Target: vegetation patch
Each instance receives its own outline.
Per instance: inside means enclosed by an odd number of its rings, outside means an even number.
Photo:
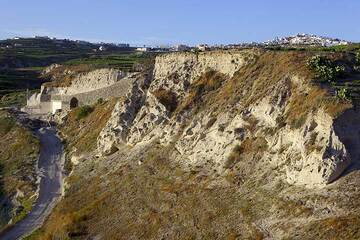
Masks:
[[[239,69],[229,81],[226,81],[221,89],[208,99],[209,104],[232,108],[238,104],[243,108],[247,107],[266,97],[270,96],[274,91],[274,86],[282,85],[284,86],[289,85],[289,76],[296,76],[307,80],[312,78],[313,74],[306,66],[304,63],[310,54],[306,52],[286,52],[264,51],[260,51],[250,59],[253,61]]]
[[[169,112],[173,112],[177,107],[178,103],[177,98],[175,92],[174,94],[171,90],[167,90],[160,88],[162,89],[155,90],[153,93],[153,95],[157,98],[160,103],[164,105]]]
[[[236,187],[224,188],[220,186],[209,187],[209,177],[192,171],[187,171],[178,166],[168,158],[171,149],[165,149],[155,146],[143,155],[141,165],[128,163],[123,164],[115,172],[107,174],[108,184],[103,184],[104,179],[97,176],[81,178],[71,186],[67,195],[58,205],[42,229],[36,233],[36,239],[45,239],[72,238],[76,235],[78,239],[83,239],[100,234],[106,239],[158,239],[166,235],[168,239],[225,239],[230,235],[235,235],[242,239],[264,239],[261,230],[251,223],[249,219],[242,214],[246,200],[239,194]],[[87,186],[85,191],[79,191],[83,186]]]
[[[125,54],[119,54],[99,55],[95,55],[84,58],[74,59],[68,61],[63,64],[67,66],[85,65],[89,66],[93,69],[102,68],[115,68],[123,71],[130,72],[137,70],[134,68],[135,64],[139,68],[138,64],[145,62],[144,58],[150,58],[150,55],[138,53],[129,53]]]
[[[6,99],[1,99],[4,95],[13,93],[16,94],[22,92],[25,100],[25,90],[28,89],[32,90],[40,87],[44,80],[40,76],[40,71],[32,68],[10,69],[3,69],[2,70],[0,66],[0,94],[1,104]],[[1,67],[1,62],[0,65]]]
[[[355,57],[357,65],[360,65],[360,51],[358,51],[357,53],[356,51]]]
[[[347,101],[351,100],[351,98],[350,91],[345,87],[343,87],[337,90],[337,95],[341,100],[345,100]]]
[[[338,65],[328,59],[328,58],[320,56],[319,54],[308,59],[307,64],[310,68],[311,69],[315,71],[316,75],[316,77],[322,81],[329,82],[331,82],[330,83],[334,81],[345,73],[345,67],[340,65]]]
[[[92,151],[96,149],[97,138],[100,132],[104,127],[111,115],[111,113],[116,103],[116,99],[112,99],[93,106],[85,106],[77,108],[71,111],[68,116],[64,123],[60,126],[60,130],[66,143],[66,148],[69,152],[72,149],[77,149],[77,153],[79,154]]]
[[[0,121],[0,136],[4,136],[15,127],[15,122],[13,118],[5,113],[4,111],[0,111],[1,116]]]
[[[106,55],[93,55],[82,58],[77,59],[73,59],[64,63],[60,66],[55,68],[50,72],[41,76],[49,81],[43,84],[48,87],[66,87],[70,86],[74,78],[79,74],[89,72],[98,69],[104,68],[108,68],[117,69],[126,72],[131,72],[144,71],[151,68],[153,64],[154,60],[154,55],[126,53],[118,55],[114,54]]]
[[[222,84],[226,81],[226,77],[224,74],[211,70],[209,70],[190,85],[190,89],[188,95],[182,100],[177,109],[178,112],[185,110],[188,110],[195,107],[196,106],[197,108],[201,106],[204,99],[205,99],[205,95],[218,89],[219,89]]]
[[[267,142],[264,137],[251,137],[253,138],[248,138],[244,140],[241,144],[236,146],[226,161],[224,165],[224,169],[229,169],[233,167],[245,157],[248,156],[245,154],[253,154],[253,156],[257,155],[261,155],[264,151],[266,151],[268,147]]]
[[[300,92],[295,89],[290,100],[287,112],[285,114],[286,123],[289,124],[292,129],[296,129],[301,128],[304,124],[307,118],[308,114],[312,114],[322,108],[327,112],[330,116],[335,117],[339,116],[344,111],[352,106],[350,102],[344,102],[331,96],[327,91],[328,90],[313,85],[308,92]]]
[[[0,96],[0,107],[21,107],[26,105],[27,97],[37,92],[37,90],[24,91],[20,90],[18,91],[13,91],[2,96]]]
[[[78,120],[80,120],[86,117],[91,113],[94,111],[94,107],[87,105],[82,106],[78,107],[75,111],[77,121]]]
[[[301,226],[301,231],[303,234],[300,239],[360,239],[360,233],[357,226],[360,224],[360,220],[359,216],[355,215],[344,216],[332,217],[324,219],[319,220],[311,221]],[[294,236],[295,232],[289,232],[288,235],[289,237],[284,239],[294,239],[290,236]],[[300,231],[298,228],[294,231]]]

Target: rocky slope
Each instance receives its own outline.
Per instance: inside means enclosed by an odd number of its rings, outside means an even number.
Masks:
[[[243,88],[239,88],[239,96],[231,96],[228,91],[229,85],[238,80],[240,69],[251,68],[255,61],[260,62],[267,58],[273,58],[272,66],[276,67],[276,63],[283,65],[287,63],[275,58],[288,57],[290,62],[292,57],[285,54],[277,54],[244,51],[240,52],[214,52],[196,55],[191,53],[162,55],[156,59],[154,76],[148,89],[131,90],[127,99],[118,103],[107,126],[99,136],[99,148],[106,153],[115,148],[117,144],[123,143],[135,146],[146,144],[157,139],[165,146],[174,141],[179,161],[197,165],[207,165],[220,171],[224,168],[234,148],[243,144],[263,144],[264,150],[261,159],[285,172],[284,176],[289,183],[307,185],[311,187],[326,184],[335,180],[351,162],[349,151],[340,138],[355,126],[338,123],[344,126],[337,126],[334,122],[334,113],[329,112],[332,102],[317,103],[316,100],[326,99],[325,93],[308,81],[301,71],[297,71],[290,66],[274,76],[260,76],[264,79],[255,79]],[[261,92],[263,93],[247,103],[248,98]],[[221,102],[206,103],[219,97],[223,98]],[[229,102],[226,98],[237,97],[236,102]],[[347,141],[357,144],[358,139],[352,139]],[[205,104],[197,110],[197,102]],[[353,158],[358,158],[358,152],[353,152]],[[309,106],[293,106],[296,104],[309,104]],[[295,112],[297,107],[302,108],[300,112]],[[311,106],[311,101],[319,106]],[[267,69],[259,69],[260,73]],[[305,109],[311,107],[315,109]]]
[[[96,129],[96,134],[91,134],[91,152],[71,151],[71,157],[75,165],[68,180],[66,195],[42,229],[34,235],[33,239],[79,238],[114,239],[352,239],[360,238],[356,225],[360,224],[358,180],[359,154],[359,110],[349,101],[341,100],[332,93],[329,84],[321,84],[314,80],[314,74],[305,63],[314,53],[297,51],[283,52],[252,49],[239,51],[220,51],[197,53],[171,53],[157,56],[152,74],[134,81],[126,95],[117,99],[117,103],[110,102],[96,106],[97,110],[88,117],[72,124],[80,126],[75,137],[64,136],[75,148],[87,149],[82,139],[89,139],[90,129]],[[61,130],[69,135],[68,127],[64,125]],[[97,149],[93,146],[97,134]],[[114,105],[111,115],[108,109]]]

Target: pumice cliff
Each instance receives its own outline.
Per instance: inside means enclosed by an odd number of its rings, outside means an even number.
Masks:
[[[98,137],[99,151],[106,155],[115,151],[123,144],[135,147],[142,147],[155,141],[165,146],[173,143],[174,149],[172,157],[182,163],[196,166],[200,165],[221,173],[230,169],[240,168],[247,160],[252,160],[260,169],[252,169],[257,172],[270,167],[276,169],[276,176],[289,183],[311,187],[322,186],[335,180],[350,164],[352,160],[358,158],[359,154],[351,145],[359,141],[358,136],[343,139],[344,133],[358,130],[347,121],[338,122],[344,111],[351,107],[349,103],[341,102],[330,96],[328,92],[312,82],[312,75],[305,66],[306,54],[279,52],[264,52],[260,50],[245,50],[243,51],[219,51],[200,53],[173,53],[161,55],[156,58],[152,77],[148,87],[141,86],[136,82],[128,92],[126,97],[117,103],[109,121]]]

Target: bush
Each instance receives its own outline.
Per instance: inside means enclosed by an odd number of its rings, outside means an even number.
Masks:
[[[103,98],[99,98],[97,101],[97,104],[101,104],[104,103],[104,99]]]
[[[345,73],[345,67],[336,65],[328,59],[317,55],[312,57],[307,61],[307,66],[309,67],[316,72],[316,78],[318,78],[324,81],[331,82],[333,82],[338,77]]]
[[[360,65],[360,52],[357,52],[355,56],[355,58],[357,65]]]
[[[5,135],[12,129],[15,124],[15,120],[9,117],[0,117],[0,136],[4,136]]]
[[[86,117],[92,112],[93,112],[94,108],[90,106],[86,105],[84,106],[82,106],[77,109],[76,117],[78,121],[79,120],[82,119]]]
[[[344,87],[342,88],[341,89],[337,91],[337,95],[340,99],[344,100],[348,100],[347,101],[351,99],[350,94],[347,88]]]

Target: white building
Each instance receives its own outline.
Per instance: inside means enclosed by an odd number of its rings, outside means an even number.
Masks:
[[[137,50],[135,51],[143,52],[145,52],[149,51],[149,48],[145,47],[140,47],[135,49]]]
[[[190,50],[190,47],[186,45],[180,44],[173,47],[174,51],[185,51]]]
[[[206,44],[199,44],[198,46],[197,44],[197,49],[200,51],[205,51],[209,49],[209,46]]]
[[[106,51],[106,47],[104,46],[100,46],[99,49],[99,51]]]

